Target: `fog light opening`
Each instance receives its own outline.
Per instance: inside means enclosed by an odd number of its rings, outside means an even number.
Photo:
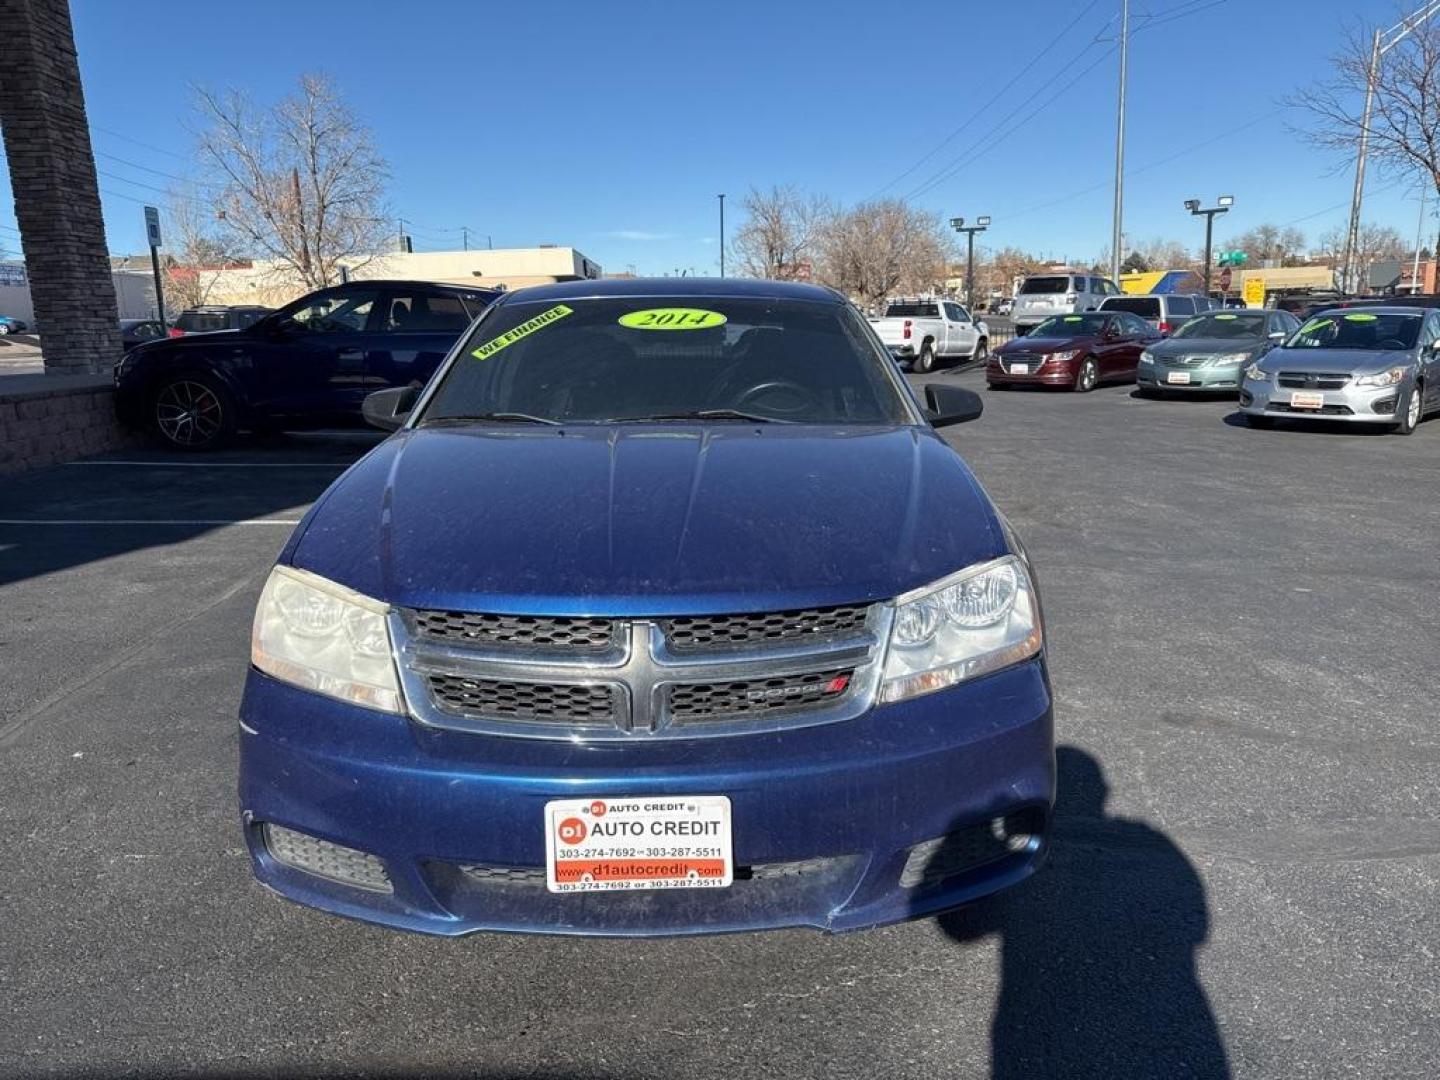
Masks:
[[[302,832],[265,822],[262,828],[266,849],[276,861],[288,867],[328,880],[375,892],[393,893],[393,885],[381,860],[372,854],[330,842]]]

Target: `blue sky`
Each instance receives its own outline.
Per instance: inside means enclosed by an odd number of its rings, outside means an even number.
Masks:
[[[733,0],[723,3],[530,2],[508,5],[433,0],[215,4],[158,0],[71,0],[112,251],[143,250],[142,202],[164,199],[165,175],[193,169],[190,84],[243,88],[260,102],[282,97],[302,71],[322,70],[336,81],[392,165],[392,209],[411,222],[418,250],[460,247],[458,226],[471,226],[471,245],[573,244],[611,270],[715,272],[717,255],[716,192],[725,191],[731,228],[750,185],[790,184],[849,203],[880,193],[915,194],[917,204],[947,216],[992,216],[987,244],[1014,245],[1058,258],[1091,259],[1109,244],[1117,60],[1096,37],[1115,34],[1119,0],[1024,0],[1007,4],[921,0],[885,7],[853,0]],[[1287,130],[1299,119],[1278,99],[1324,74],[1344,28],[1361,17],[1390,25],[1399,9],[1388,0],[1226,0],[1189,17],[1161,20],[1205,0],[1131,0],[1158,25],[1137,32],[1131,52],[1126,232],[1131,238],[1176,237],[1198,246],[1202,229],[1180,207],[1185,198],[1234,194],[1236,209],[1217,221],[1217,240],[1265,221],[1299,226],[1312,239],[1346,217],[1352,174]],[[1371,172],[1365,216],[1414,236],[1418,206],[1414,193]],[[0,175],[0,247],[18,250],[7,180]]]

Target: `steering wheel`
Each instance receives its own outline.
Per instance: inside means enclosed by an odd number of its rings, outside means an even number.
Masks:
[[[745,411],[753,400],[777,393],[790,395],[793,403],[788,406],[769,403],[764,404],[761,410],[773,413],[781,417],[802,413],[818,404],[818,399],[812,391],[793,381],[776,379],[758,383],[742,393],[736,401],[735,408]]]

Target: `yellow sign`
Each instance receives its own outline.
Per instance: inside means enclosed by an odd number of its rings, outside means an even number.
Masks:
[[[619,324],[628,328],[647,330],[694,330],[714,327],[726,324],[727,318],[723,313],[703,309],[681,308],[656,308],[628,312],[618,319]]]
[[[1266,291],[1264,278],[1247,278],[1243,286],[1243,298],[1247,307],[1264,307]]]
[[[573,312],[568,306],[561,304],[553,307],[490,340],[472,352],[472,356],[478,359],[486,359],[505,347]]]

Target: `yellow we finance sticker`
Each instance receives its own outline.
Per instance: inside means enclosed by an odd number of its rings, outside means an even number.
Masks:
[[[573,309],[561,303],[501,334],[472,351],[472,356],[478,359],[487,359],[498,351],[560,319],[573,313]]]
[[[719,326],[727,323],[727,318],[723,313],[702,309],[675,307],[671,308],[654,308],[629,312],[619,317],[618,323],[628,328],[646,330],[697,330]]]

